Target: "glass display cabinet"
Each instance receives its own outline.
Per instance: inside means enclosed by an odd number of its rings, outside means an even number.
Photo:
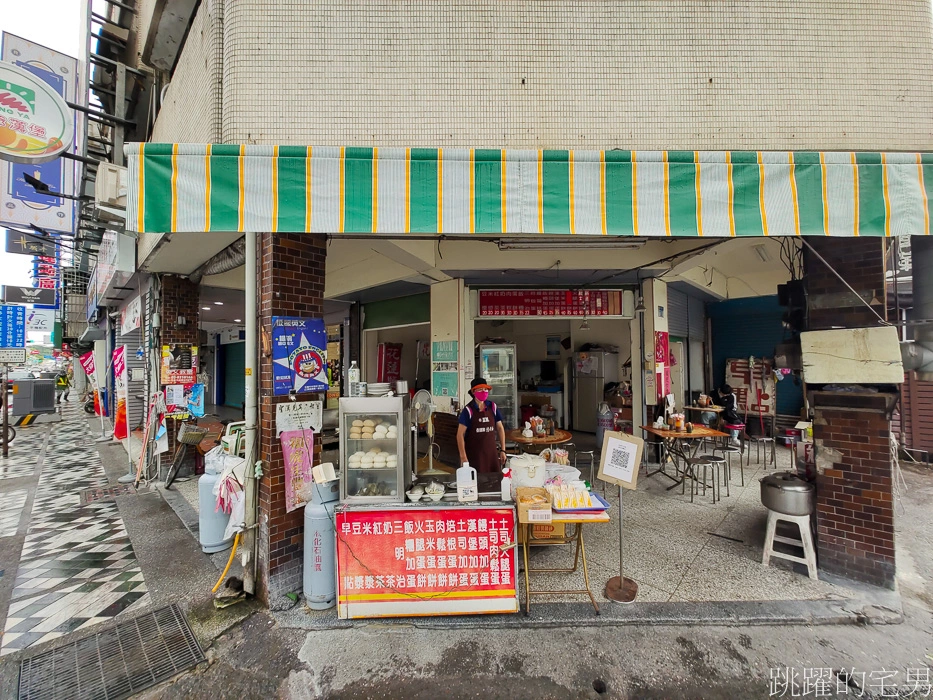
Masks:
[[[370,503],[405,502],[405,493],[412,484],[411,422],[408,396],[395,397],[363,397],[341,398],[339,402],[340,459],[341,471],[341,499],[349,502]]]

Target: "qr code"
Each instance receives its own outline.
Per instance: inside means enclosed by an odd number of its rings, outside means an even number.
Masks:
[[[637,452],[637,447],[633,444],[617,440],[610,440],[608,457],[604,470],[606,474],[625,481],[631,481],[634,471]]]

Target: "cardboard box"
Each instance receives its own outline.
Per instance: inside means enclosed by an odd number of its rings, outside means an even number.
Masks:
[[[516,501],[518,508],[518,523],[541,524],[543,523],[548,524],[552,521],[552,514],[550,500],[547,492],[544,488],[534,487],[518,487],[516,495]],[[542,503],[523,503],[522,498],[540,494],[546,501]]]
[[[539,524],[531,525],[532,540],[532,544],[538,544],[537,540],[558,539],[565,539],[566,525],[563,523],[552,523],[550,524]],[[523,544],[524,540],[524,528],[518,528],[518,544]]]

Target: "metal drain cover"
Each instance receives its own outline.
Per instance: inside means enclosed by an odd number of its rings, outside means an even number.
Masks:
[[[98,488],[85,489],[80,492],[80,505],[84,506],[90,503],[111,500],[116,496],[137,493],[132,484],[126,483],[113,486]]]
[[[155,685],[204,660],[204,656],[183,615],[176,605],[172,605],[118,623],[114,628],[23,660],[20,669],[18,697],[22,700],[68,700],[79,697],[112,700],[122,699]]]

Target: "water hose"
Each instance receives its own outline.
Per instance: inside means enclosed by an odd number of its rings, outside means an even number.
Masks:
[[[225,568],[217,582],[211,591],[212,594],[216,592],[220,587],[226,576],[233,562],[240,538],[241,533],[237,531],[233,544],[231,553]]]

